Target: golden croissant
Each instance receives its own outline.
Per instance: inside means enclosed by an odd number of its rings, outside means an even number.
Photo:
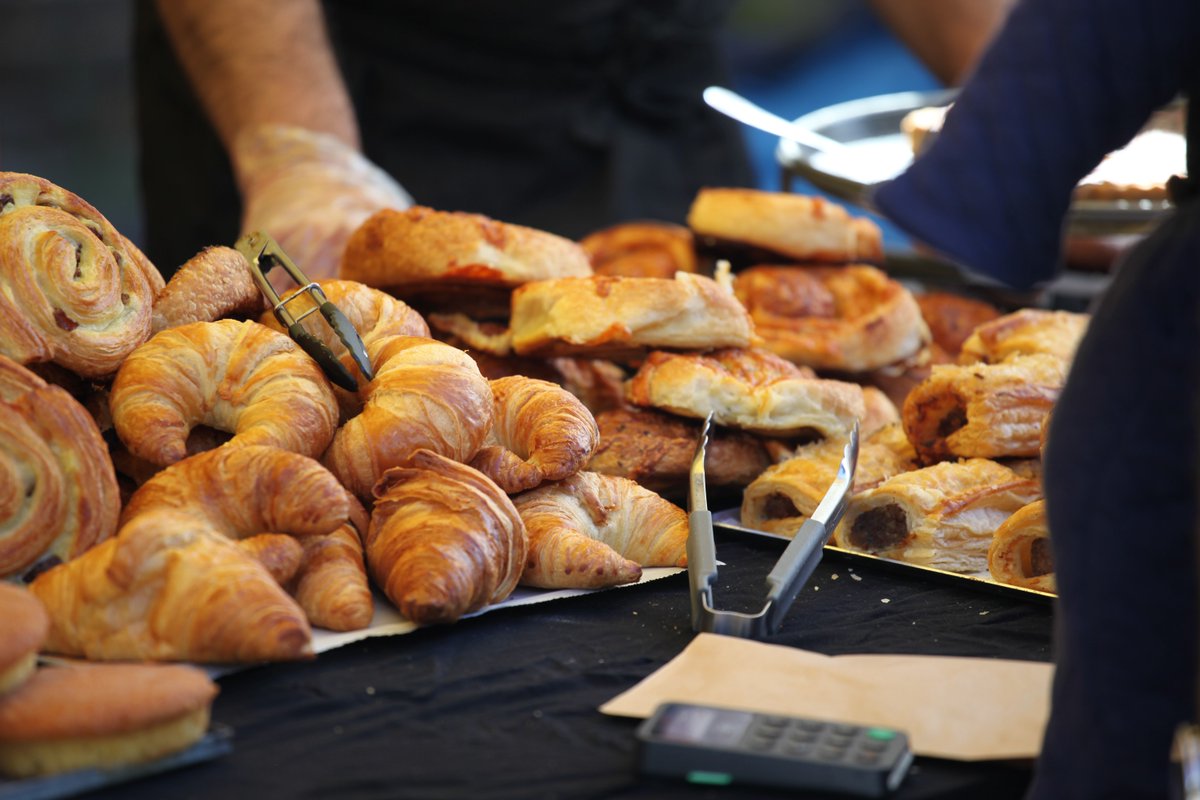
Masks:
[[[187,438],[193,427],[201,424],[233,433],[232,443],[273,446],[310,456],[320,456],[331,440],[338,421],[338,406],[330,384],[318,365],[289,338],[252,321],[223,320],[194,323],[162,331],[131,353],[118,371],[109,400],[114,425],[122,442],[136,455],[161,467],[178,461],[187,455]]]
[[[521,581],[525,585],[546,588],[598,588],[640,580],[642,566],[686,566],[687,517],[683,510],[627,478],[582,471],[562,481],[547,484],[515,497],[513,501],[525,524],[530,547]]]
[[[367,557],[372,576],[405,617],[418,624],[452,622],[487,605],[505,599],[516,586],[525,562],[526,544],[524,525],[507,495],[483,474],[468,466],[423,449],[414,454],[408,465],[389,469],[380,482],[367,540]]]
[[[179,660],[197,662],[243,662],[293,660],[311,657],[311,632],[303,612],[252,555],[214,530],[199,516],[167,511],[142,514],[121,529],[117,535],[74,560],[40,574],[29,587],[45,606],[52,622],[44,651],[99,660]]]

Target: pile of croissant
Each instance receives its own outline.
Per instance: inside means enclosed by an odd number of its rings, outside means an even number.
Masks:
[[[358,377],[357,393],[337,388],[273,318],[237,250],[207,247],[164,283],[155,267],[94,208],[72,193],[36,176],[0,172],[0,578],[25,582],[51,615],[46,651],[89,658],[238,662],[312,657],[312,627],[351,631],[371,624],[376,588],[415,624],[448,623],[506,598],[518,586],[595,588],[639,580],[643,566],[683,566],[687,521],[682,509],[629,479],[586,470],[600,437],[589,407],[557,383],[517,373],[489,380],[465,350],[433,338],[422,314],[388,293],[353,280],[322,280],[321,287],[361,334],[374,375],[367,381],[318,314],[304,322]],[[299,316],[304,300],[288,307]]]

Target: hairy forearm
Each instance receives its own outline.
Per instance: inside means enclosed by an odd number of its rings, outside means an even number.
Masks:
[[[1003,23],[1016,0],[871,0],[872,7],[894,33],[939,80],[948,85],[958,85],[962,83]]]
[[[230,148],[239,133],[265,123],[292,125],[334,135],[351,146],[358,147],[358,130],[351,104],[327,38],[322,12],[318,0],[157,0],[158,11],[183,67],[226,148]]]

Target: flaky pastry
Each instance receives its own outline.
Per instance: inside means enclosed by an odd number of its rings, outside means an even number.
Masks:
[[[1055,570],[1049,528],[1046,516],[1044,500],[1037,500],[1016,511],[997,528],[988,551],[987,566],[992,578],[1003,583],[1053,593],[1057,591]]]
[[[580,240],[580,245],[587,254],[595,274],[617,276],[671,278],[678,272],[697,272],[697,261],[692,232],[686,227],[670,223],[651,221],[638,221],[617,224],[592,233]]]
[[[1068,363],[1073,359],[1074,353],[1087,328],[1091,316],[1074,312],[1026,308],[1002,316],[977,326],[963,344],[959,354],[959,362],[965,364],[980,362],[997,363],[1019,355],[1048,354]]]
[[[267,301],[252,277],[250,266],[240,252],[230,247],[206,247],[182,265],[155,300],[152,315],[152,332],[157,333],[168,328],[195,322],[209,322],[228,317],[244,318],[256,316],[267,307]]]

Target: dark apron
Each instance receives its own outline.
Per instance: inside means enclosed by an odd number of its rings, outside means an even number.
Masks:
[[[751,186],[754,181],[740,129],[702,104],[702,88],[727,81],[716,37],[732,3],[703,0],[581,0],[567,3],[533,0],[487,3],[468,0],[415,0],[401,4],[376,0],[332,0],[325,4],[330,33],[357,111],[365,154],[399,180],[418,203],[446,210],[467,210],[575,238],[618,221],[649,218],[682,223],[696,190],[707,185]],[[205,245],[233,242],[237,235],[240,209],[227,159],[180,72],[148,0],[140,0],[135,40],[147,254],[167,274]]]

